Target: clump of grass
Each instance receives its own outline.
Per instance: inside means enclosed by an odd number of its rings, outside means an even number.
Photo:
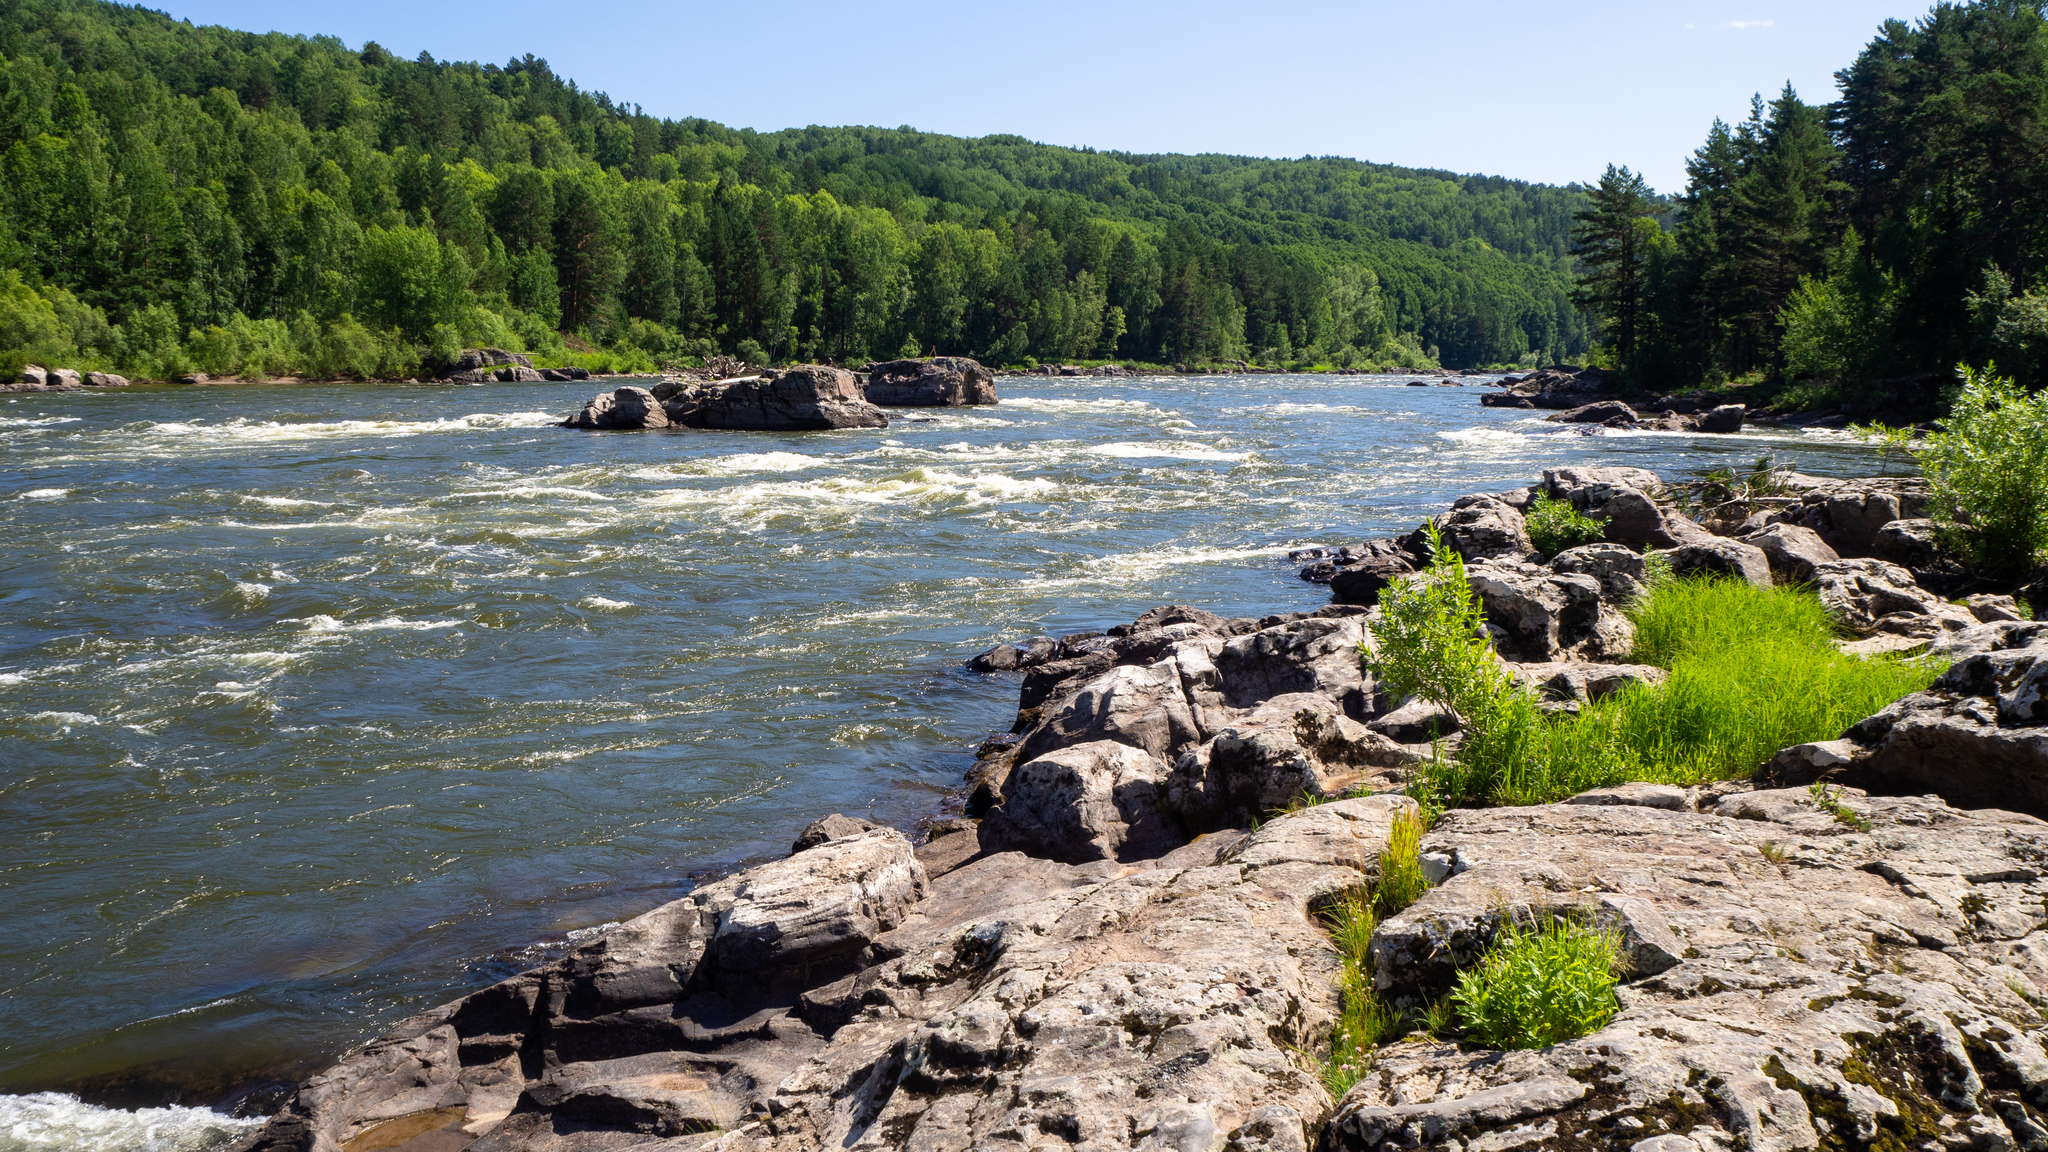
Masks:
[[[1332,1036],[1330,1056],[1322,1062],[1321,1079],[1333,1098],[1341,1098],[1371,1067],[1374,1048],[1385,1041],[1406,1033],[1415,1024],[1380,998],[1374,985],[1370,948],[1372,937],[1381,919],[1408,907],[1429,887],[1420,865],[1419,844],[1423,823],[1414,813],[1404,812],[1395,816],[1387,848],[1381,853],[1379,878],[1370,890],[1352,891],[1324,912],[1325,925],[1342,958],[1339,979],[1342,1007]],[[1448,1026],[1448,1016],[1439,1008],[1425,1013],[1422,1023],[1434,1033]]]
[[[1604,524],[1580,512],[1567,501],[1544,495],[1531,501],[1526,511],[1526,525],[1532,544],[1545,555],[1555,555],[1570,548],[1599,541],[1605,536]]]
[[[1581,708],[1576,716],[1549,718],[1487,651],[1482,611],[1465,582],[1462,563],[1443,549],[1427,574],[1383,592],[1384,619],[1370,664],[1394,692],[1417,692],[1466,718],[1465,738],[1455,761],[1439,757],[1421,770],[1416,794],[1446,808],[1473,803],[1508,805],[1550,802],[1590,789],[1633,780],[1686,784],[1748,775],[1783,747],[1839,736],[1849,725],[1931,682],[1941,669],[1891,658],[1856,659],[1835,648],[1836,625],[1816,598],[1801,588],[1760,588],[1727,577],[1652,579],[1650,594],[1628,610],[1638,629],[1634,661],[1664,666],[1670,675],[1663,687],[1636,685]]]
[[[1543,1047],[1589,1034],[1604,1026],[1619,1008],[1614,991],[1619,972],[1619,947],[1615,936],[1558,919],[1525,931],[1509,917],[1504,923],[1478,965],[1461,973],[1451,997],[1468,1040],[1494,1048],[1519,1049]]]
[[[1424,826],[1419,815],[1405,811],[1394,817],[1388,846],[1379,857],[1379,875],[1374,890],[1374,911],[1382,918],[1399,913],[1420,898],[1429,886],[1420,862],[1419,843]]]

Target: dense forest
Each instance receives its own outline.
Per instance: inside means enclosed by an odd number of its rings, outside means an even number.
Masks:
[[[1004,135],[970,140],[898,129],[812,127],[763,134],[696,119],[657,119],[559,77],[532,55],[500,65],[398,59],[377,45],[193,26],[150,10],[86,0],[0,0],[0,372],[33,363],[112,367],[148,379],[187,373],[392,377],[435,371],[465,346],[494,345],[600,369],[687,363],[721,352],[756,362],[964,353],[1000,365],[1082,360],[1411,366],[1551,363],[1586,351],[1588,321],[1572,300],[1571,225],[1582,191],[1328,159],[1126,155],[1047,146]]]
[[[1789,86],[1733,126],[1717,121],[1688,164],[1688,185],[1673,201],[1660,200],[1627,168],[1609,168],[1576,230],[1585,276],[1581,301],[1598,312],[1604,356],[1644,387],[1667,387],[1749,380],[1788,384],[1799,402],[1871,408],[1953,381],[1955,365],[1991,363],[2037,388],[2048,379],[2048,25],[2039,0],[1940,3],[1917,22],[1887,21],[1851,65],[1836,74],[1841,98],[1828,106],[1807,104]]]

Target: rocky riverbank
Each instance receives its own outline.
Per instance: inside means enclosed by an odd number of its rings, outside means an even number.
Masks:
[[[627,923],[565,958],[411,1019],[309,1082],[240,1152],[611,1152],[624,1149],[1023,1148],[1230,1149],[1613,1148],[1644,1152],[1835,1147],[2024,1148],[2048,1146],[2048,1026],[2036,1010],[2048,986],[2048,727],[2048,625],[2019,620],[2009,599],[1950,600],[1871,551],[1915,506],[1904,482],[1825,482],[1688,515],[1684,489],[1632,469],[1555,469],[1527,488],[1462,499],[1437,521],[1484,601],[1497,650],[1523,680],[1563,707],[1662,671],[1626,663],[1634,628],[1624,611],[1654,560],[1757,580],[1808,579],[1858,633],[1911,642],[1954,667],[1833,745],[1788,750],[1748,782],[1607,787],[1560,804],[1447,812],[1421,842],[1432,889],[1373,934],[1374,980],[1388,1004],[1433,1002],[1509,916],[1563,915],[1612,928],[1631,964],[1617,1017],[1594,1035],[1542,1050],[1505,1053],[1416,1038],[1383,1047],[1365,1080],[1333,1100],[1314,1063],[1339,1011],[1338,958],[1318,920],[1329,901],[1373,882],[1410,774],[1457,719],[1388,695],[1360,665],[1379,591],[1421,560],[1405,537],[1303,556],[1342,599],[1315,612],[1236,620],[1176,605],[1106,631],[1002,645],[974,658],[980,671],[1022,677],[1015,731],[984,746],[963,816],[935,822],[922,842],[845,816],[818,820],[777,861],[733,875]],[[1603,519],[1610,539],[1545,556],[1531,545],[1522,510],[1544,495]],[[1841,785],[1824,796],[1799,785],[1823,773]]]

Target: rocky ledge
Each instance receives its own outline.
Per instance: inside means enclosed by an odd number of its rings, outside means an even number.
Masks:
[[[1385,694],[1357,658],[1375,610],[1359,603],[1249,620],[1172,605],[1110,630],[998,646],[973,661],[982,672],[1023,675],[1014,734],[983,747],[965,817],[937,822],[924,844],[861,820],[831,816],[806,828],[787,857],[706,885],[547,965],[410,1019],[311,1081],[237,1152],[601,1152],[648,1147],[724,1150],[1117,1148],[1192,1151],[1558,1148],[1674,1152],[1828,1148],[2048,1148],[2048,891],[2048,823],[2016,809],[2048,810],[2039,685],[2048,666],[2048,624],[1949,622],[1956,606],[1858,585],[1840,598],[1872,619],[1931,615],[1948,676],[1846,734],[1855,747],[1790,749],[1751,782],[1604,788],[1556,805],[1448,812],[1421,841],[1432,889],[1373,934],[1374,981],[1389,1004],[1435,1002],[1508,918],[1566,917],[1612,928],[1630,965],[1618,1015],[1594,1035],[1540,1050],[1504,1052],[1415,1039],[1382,1047],[1368,1075],[1339,1100],[1325,1090],[1314,1055],[1333,1033],[1340,962],[1318,919],[1332,899],[1372,884],[1422,739],[1457,719]],[[1646,551],[1727,553],[1735,570],[1765,580],[1796,561],[1710,532],[1669,504],[1647,472],[1561,469],[1517,494],[1466,497],[1437,521],[1485,597],[1498,648],[1516,673],[1562,707],[1661,671],[1617,662],[1631,645],[1624,603],[1641,589]],[[1544,557],[1530,549],[1518,505],[1539,490],[1602,512],[1619,540]],[[1825,795],[1783,777],[1852,762],[1869,768]],[[1338,569],[1401,560],[1403,543],[1383,540]],[[1935,731],[1977,742],[1944,763]]]
[[[876,364],[870,369],[865,389],[866,400],[878,406],[941,407],[996,404],[998,400],[993,375],[977,361],[963,357],[934,357],[925,359],[905,359]]]

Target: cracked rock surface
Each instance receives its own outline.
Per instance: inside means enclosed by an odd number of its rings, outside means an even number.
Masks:
[[[1423,853],[1448,861],[1446,882],[1382,925],[1374,941],[1377,983],[1392,999],[1435,999],[1460,965],[1476,958],[1503,916],[1566,916],[1615,928],[1636,971],[1620,991],[1622,1010],[1601,1032],[1547,1049],[1499,1053],[1416,1039],[1386,1047],[1376,1068],[1341,1101],[1328,1136],[1332,1149],[1565,1148],[1775,1150],[1830,1148],[2035,1148],[2048,1146],[2048,1051],[2035,1001],[2048,994],[2048,823],[1999,810],[1959,811],[1933,798],[1842,798],[1867,831],[1819,807],[1806,789],[1729,795],[1702,811],[1614,802],[1452,812],[1423,840]]]

